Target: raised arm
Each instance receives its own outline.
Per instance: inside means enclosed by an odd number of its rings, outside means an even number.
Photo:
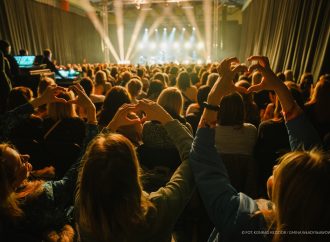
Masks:
[[[260,84],[252,86],[247,91],[273,90],[275,91],[280,101],[283,111],[284,117],[286,121],[286,126],[288,131],[291,150],[295,150],[301,148],[310,149],[314,146],[322,144],[320,138],[315,129],[310,122],[306,118],[301,108],[297,105],[292,96],[289,90],[285,84],[281,81],[271,69],[270,67],[268,58],[264,56],[252,56],[247,60],[252,61],[256,61],[258,62],[250,67],[250,71],[259,70],[263,76],[263,80]]]
[[[51,186],[53,190],[54,201],[59,207],[63,207],[68,206],[73,199],[77,176],[81,161],[84,158],[79,158],[77,162],[71,166],[71,168],[67,171],[65,175],[61,180],[55,181],[50,181],[45,184],[45,186]],[[79,84],[75,84],[77,85],[71,87],[73,91],[77,92],[78,98],[69,102],[74,103],[84,108],[87,114],[86,135],[83,145],[82,153],[81,157],[82,157],[88,144],[98,133],[97,121],[96,116],[96,110],[94,105]]]
[[[174,173],[168,183],[157,191],[150,194],[149,198],[156,206],[159,219],[157,220],[160,222],[154,225],[159,228],[160,231],[164,231],[164,226],[166,230],[171,230],[181,212],[189,200],[194,189],[194,182],[190,167],[188,163],[189,152],[193,138],[184,126],[179,121],[175,120],[160,106],[156,103],[151,101],[143,100],[138,104],[138,108],[142,110],[146,113],[146,120],[157,120],[164,126],[169,136],[173,141],[179,151],[182,162],[181,164]]]
[[[220,77],[212,88],[207,100],[207,104],[201,119],[198,131],[197,131],[190,154],[190,162],[195,178],[196,183],[208,213],[216,228],[221,234],[221,238],[229,238],[234,230],[240,227],[241,225],[250,214],[254,213],[257,209],[256,203],[250,198],[243,194],[239,193],[231,186],[225,166],[216,150],[215,143],[215,126],[217,118],[217,108],[223,96],[238,90],[232,81],[234,76],[237,72],[246,70],[246,66],[237,65],[238,60],[235,58],[230,58],[225,60],[219,65],[218,69]],[[246,92],[245,89],[240,88],[240,91]]]
[[[55,102],[66,102],[66,100],[65,99],[57,98],[56,95],[64,89],[61,87],[55,85],[47,88],[43,95],[34,99],[28,103],[22,105],[14,109],[9,111],[2,116],[1,119],[0,125],[1,133],[1,140],[6,140],[13,128],[22,120],[27,118],[33,113],[35,108],[41,106],[41,105],[50,103]]]

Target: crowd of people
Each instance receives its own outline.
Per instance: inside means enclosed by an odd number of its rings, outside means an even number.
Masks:
[[[2,48],[0,52],[1,111],[0,130],[0,237],[7,241],[144,241],[277,241],[326,241],[330,235],[330,193],[327,188],[330,181],[330,161],[329,157],[330,139],[330,74],[324,74],[314,81],[312,73],[302,73],[300,80],[295,80],[291,69],[276,74],[271,70],[268,58],[263,56],[253,56],[248,59],[250,66],[242,65],[237,58],[227,58],[218,63],[182,65],[172,63],[148,66],[105,64],[70,64],[61,68],[78,70],[82,75],[78,83],[67,88],[59,86],[52,78],[42,77],[36,93],[26,87],[15,85],[10,62],[10,50]],[[47,49],[48,61],[51,62],[51,52]]]

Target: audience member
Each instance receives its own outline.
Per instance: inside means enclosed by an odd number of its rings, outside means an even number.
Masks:
[[[128,91],[123,87],[119,86],[115,86],[110,89],[106,95],[102,108],[98,114],[98,118],[99,126],[102,127],[106,127],[107,125],[112,119],[117,111],[123,104],[127,104],[131,102]]]
[[[9,65],[7,65],[6,70],[7,77],[11,79],[12,82],[15,82],[16,79],[19,74],[19,67],[16,60],[15,59],[11,54],[11,46],[8,42],[4,40],[0,40],[0,50],[3,54],[7,61],[8,61]]]
[[[127,114],[138,109],[142,110],[146,115],[147,120],[158,120],[165,128],[174,141],[183,161],[168,183],[157,191],[149,194],[143,191],[139,175],[140,166],[134,148],[130,141],[121,135],[112,133],[99,135],[89,146],[84,157],[84,162],[78,180],[78,190],[75,204],[77,211],[77,219],[81,241],[170,241],[173,227],[179,215],[188,201],[193,191],[193,185],[191,173],[187,161],[189,151],[192,139],[189,133],[161,107],[152,101],[142,101],[137,105],[123,105],[106,128],[109,132],[117,130],[118,126],[138,122],[140,120],[128,119]]]
[[[330,218],[327,208],[330,196],[326,186],[329,182],[329,157],[317,150],[308,151],[314,145],[319,143],[319,138],[313,128],[303,115],[301,109],[295,103],[289,91],[270,69],[268,57],[253,56],[247,60],[259,62],[250,67],[250,71],[257,69],[263,74],[263,80],[260,84],[250,87],[247,91],[273,90],[278,94],[285,116],[286,124],[290,138],[290,144],[293,152],[286,154],[273,169],[273,174],[267,182],[269,194],[271,201],[254,200],[242,193],[238,193],[230,184],[227,172],[222,161],[215,148],[215,125],[217,114],[214,109],[225,95],[236,91],[232,79],[238,71],[243,70],[244,66],[238,65],[231,69],[231,63],[238,63],[237,58],[230,58],[223,61],[219,68],[221,78],[212,89],[208,97],[209,109],[205,110],[190,153],[190,164],[194,174],[195,180],[209,215],[216,228],[210,236],[209,241],[214,241],[220,238],[225,241],[323,241],[328,235],[303,234],[291,234],[290,231],[303,231],[330,230]],[[266,234],[262,233],[254,233],[253,231],[273,231]],[[298,150],[302,144],[307,150]],[[245,231],[252,231],[251,233],[245,233]]]
[[[67,224],[72,224],[72,201],[76,182],[77,170],[79,166],[79,162],[73,165],[62,180],[56,181],[28,180],[29,174],[32,169],[28,155],[19,154],[15,149],[8,144],[4,143],[0,145],[0,166],[1,174],[0,178],[1,194],[0,198],[1,202],[0,211],[1,220],[0,225],[1,237],[6,241],[40,241],[49,239],[51,230],[53,235],[56,231],[61,240],[66,241],[73,241],[74,233],[72,227],[68,226],[62,227]],[[38,97],[30,102],[11,111],[2,120],[5,124],[11,126],[10,123],[15,122],[18,117],[23,114],[32,114],[34,108],[47,103],[58,102],[66,102],[66,100],[57,97],[58,92],[63,90],[59,87],[49,86],[42,96]],[[95,109],[92,104],[84,94],[80,94],[80,104],[84,106],[89,110],[88,123],[95,123],[96,119],[95,114]],[[85,141],[86,145],[96,132],[96,126],[91,124],[87,126],[89,134]]]
[[[2,51],[0,49],[0,115],[4,113],[6,110],[6,102],[9,94],[12,88],[11,80],[8,77],[6,72],[5,67],[6,66],[4,56]]]

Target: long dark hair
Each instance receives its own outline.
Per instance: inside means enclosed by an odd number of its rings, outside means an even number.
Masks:
[[[113,86],[107,93],[101,110],[98,115],[98,117],[99,125],[104,127],[108,125],[108,124],[112,119],[117,111],[122,105],[126,103],[130,103],[130,97],[128,92],[124,87],[118,86]]]
[[[89,145],[83,158],[83,163],[78,180],[78,189],[76,199],[76,207],[78,211],[78,223],[81,229],[91,234],[101,241],[127,241],[129,237],[134,236],[133,231],[145,226],[145,215],[148,209],[152,204],[143,197],[139,173],[140,169],[136,153],[133,145],[127,138],[119,134],[111,134],[109,135],[101,135],[94,139]]]

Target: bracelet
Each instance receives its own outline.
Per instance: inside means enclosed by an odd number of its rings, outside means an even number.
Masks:
[[[213,105],[209,104],[205,101],[204,103],[203,101],[203,107],[209,110],[215,111],[219,112],[217,111],[220,111],[220,105]]]
[[[97,120],[95,121],[88,121],[87,124],[96,125],[98,125],[98,121]]]

